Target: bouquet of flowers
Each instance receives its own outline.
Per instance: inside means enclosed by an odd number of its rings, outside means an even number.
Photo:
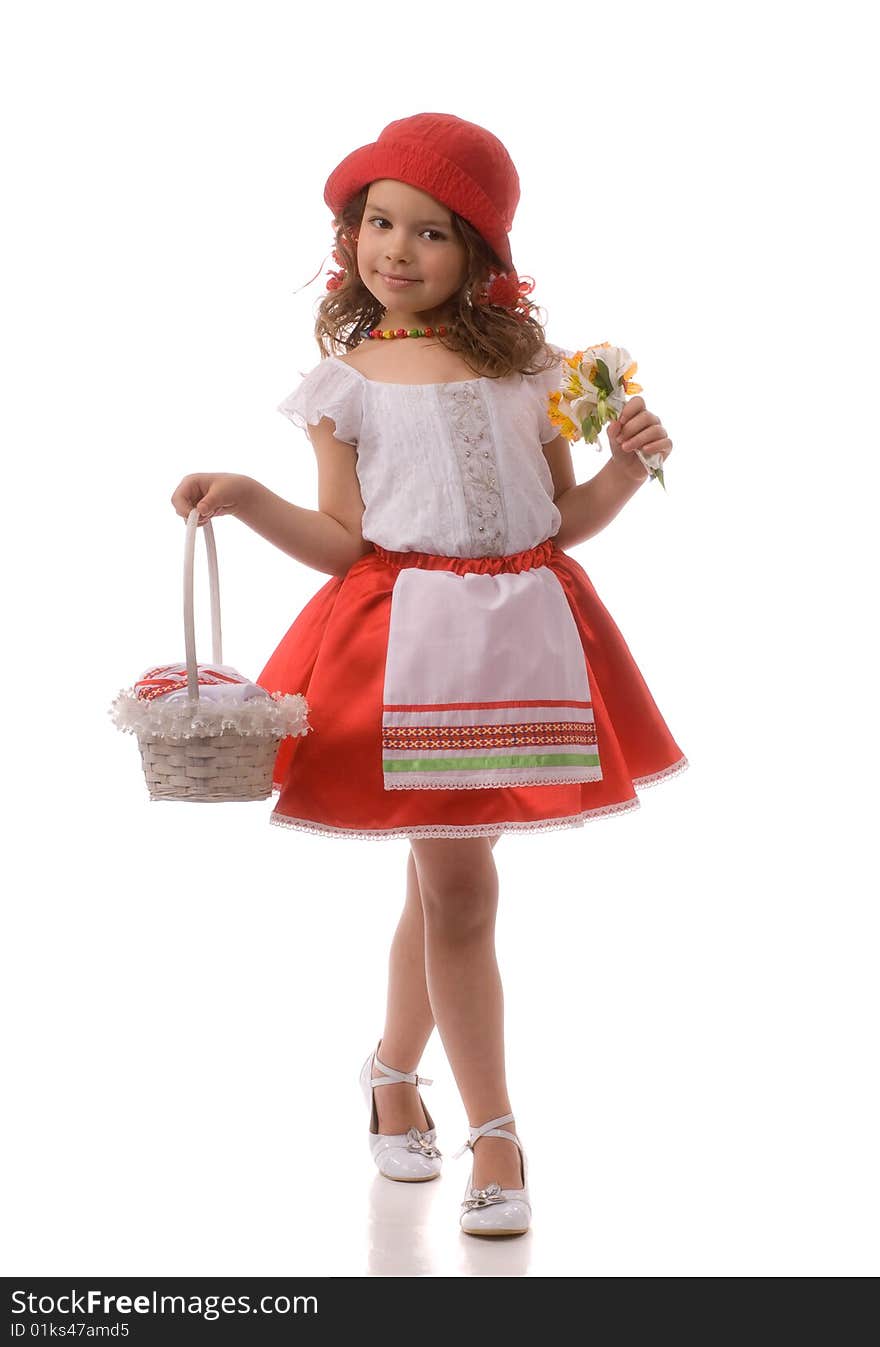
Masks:
[[[643,388],[632,379],[638,367],[627,350],[602,342],[565,358],[562,367],[563,381],[561,387],[548,396],[548,419],[566,439],[573,442],[583,438],[586,443],[596,443],[600,431],[606,423],[617,419],[626,401],[626,395],[640,393]],[[652,478],[656,478],[665,489],[662,466],[663,455],[659,453],[645,454],[637,449],[636,454]]]

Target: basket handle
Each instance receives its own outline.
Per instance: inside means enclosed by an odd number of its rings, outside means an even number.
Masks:
[[[184,622],[188,702],[198,702],[199,698],[194,622],[194,562],[195,544],[199,515],[199,510],[195,506],[187,516],[184,565]],[[209,517],[203,525],[208,560],[212,630],[212,659],[215,664],[222,664],[222,639],[220,613],[219,580],[215,541]]]

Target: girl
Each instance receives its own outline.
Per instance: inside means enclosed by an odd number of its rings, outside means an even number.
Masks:
[[[565,551],[603,529],[648,476],[634,449],[669,455],[672,441],[639,396],[628,402],[611,430],[612,460],[591,480],[577,486],[568,443],[547,418],[547,395],[560,385],[563,349],[548,345],[512,263],[508,237],[519,196],[519,178],[504,145],[485,129],[449,114],[425,113],[394,122],[332,170],[323,195],[334,217],[336,272],[319,307],[316,335],[322,358],[278,408],[310,437],[319,465],[319,509],[302,510],[246,476],[195,473],[183,479],[171,500],[184,519],[197,506],[202,520],[231,512],[285,552],[332,577],[300,612],[257,679],[261,687],[306,695],[312,733],[282,741],[275,764],[273,824],[339,838],[408,838],[407,899],[391,948],[385,1031],[360,1072],[370,1114],[369,1145],[381,1174],[406,1183],[439,1177],[442,1157],[415,1069],[436,1023],[469,1119],[472,1167],[460,1215],[461,1229],[473,1235],[523,1234],[532,1222],[525,1159],[505,1083],[503,995],[493,946],[499,883],[492,853],[500,835],[562,828],[640,806],[636,790],[687,767],[619,631],[582,568]]]

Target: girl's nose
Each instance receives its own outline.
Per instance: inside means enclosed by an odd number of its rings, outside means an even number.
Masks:
[[[406,260],[407,254],[405,240],[399,244],[396,240],[396,236],[391,235],[386,238],[386,256],[390,259],[402,261]]]

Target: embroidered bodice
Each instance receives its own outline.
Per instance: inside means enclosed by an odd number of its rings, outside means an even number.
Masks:
[[[499,380],[489,377],[430,384],[395,384],[371,380],[337,357],[326,358],[306,374],[293,392],[277,408],[303,430],[327,416],[334,420],[336,438],[357,447],[357,473],[365,508],[362,523],[363,537],[391,550],[416,550],[452,556],[508,555],[537,545],[557,533],[562,518],[553,500],[553,480],[542,447],[559,433],[546,415],[547,395],[562,383],[559,365],[535,375],[515,374]],[[560,361],[573,352],[554,346]]]

